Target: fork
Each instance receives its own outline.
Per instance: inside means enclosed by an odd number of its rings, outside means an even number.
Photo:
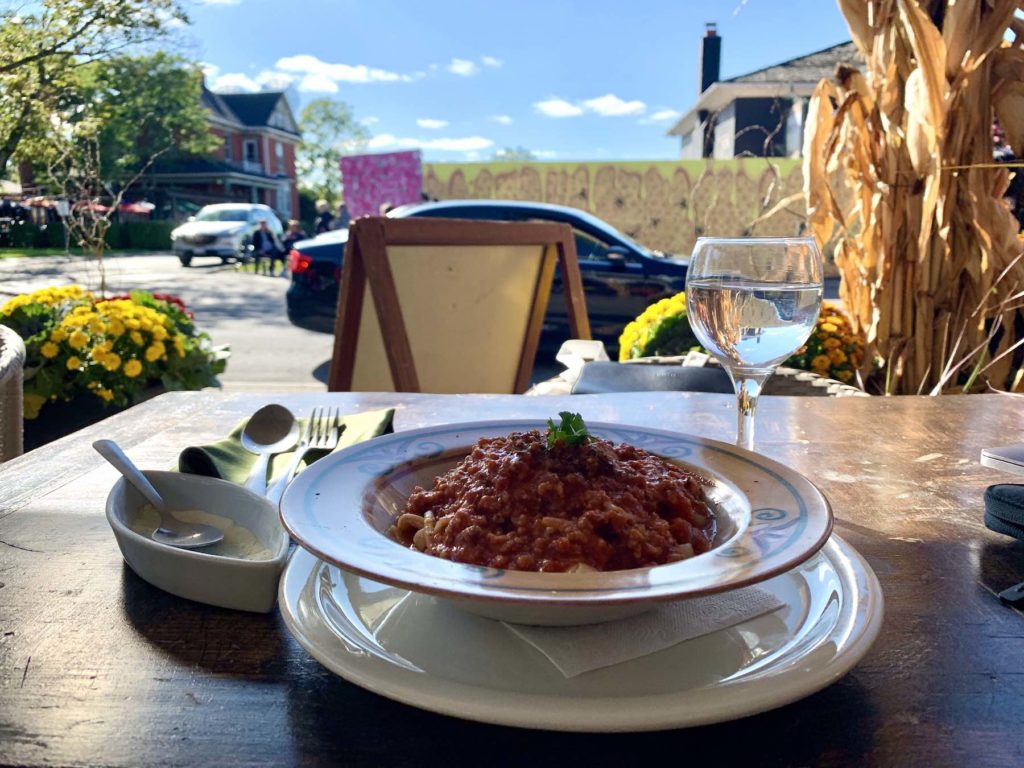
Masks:
[[[282,477],[276,481],[267,493],[267,497],[274,505],[278,504],[300,463],[311,450],[331,451],[338,446],[340,434],[340,417],[339,408],[329,409],[319,408],[313,410],[293,456]]]

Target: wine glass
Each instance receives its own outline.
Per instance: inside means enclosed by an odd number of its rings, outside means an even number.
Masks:
[[[697,338],[728,372],[736,390],[738,405],[737,445],[753,450],[757,398],[764,384],[777,366],[792,354],[807,340],[818,318],[823,292],[823,259],[812,237],[778,237],[774,238],[698,238],[688,268],[686,287],[689,321]]]

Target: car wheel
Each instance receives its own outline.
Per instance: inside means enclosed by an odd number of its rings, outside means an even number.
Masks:
[[[180,255],[179,258],[180,262],[183,267],[189,267],[191,263],[192,259],[192,255]]]

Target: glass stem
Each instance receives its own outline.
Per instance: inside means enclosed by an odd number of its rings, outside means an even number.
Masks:
[[[762,388],[766,380],[770,377],[772,370],[756,369],[737,369],[729,371],[737,396],[738,414],[737,445],[748,450],[753,450],[754,446],[755,420],[757,401]]]

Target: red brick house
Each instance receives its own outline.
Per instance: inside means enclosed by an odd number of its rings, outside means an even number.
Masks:
[[[280,92],[217,94],[203,86],[202,103],[208,112],[211,132],[222,140],[220,148],[208,157],[179,159],[159,165],[146,177],[147,195],[162,212],[178,219],[203,204],[219,202],[242,202],[263,203],[275,209],[283,220],[293,217],[299,212],[295,162],[295,146],[301,139],[301,133],[285,94]]]

